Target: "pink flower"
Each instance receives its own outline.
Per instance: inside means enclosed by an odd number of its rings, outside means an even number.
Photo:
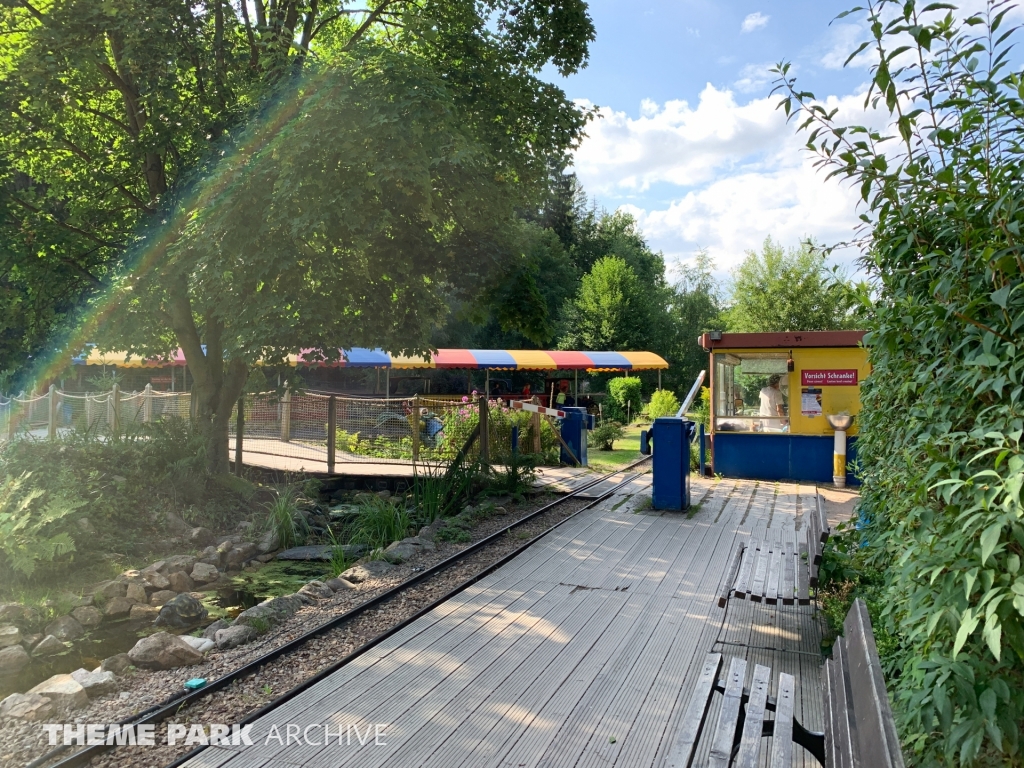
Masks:
[[[465,403],[467,403],[469,399],[468,396],[463,396],[462,398],[462,402]]]

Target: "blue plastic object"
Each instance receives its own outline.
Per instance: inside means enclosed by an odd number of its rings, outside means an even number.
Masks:
[[[690,446],[695,434],[696,423],[673,417],[662,417],[654,420],[651,432],[651,438],[654,444],[653,461],[653,508],[663,510],[687,510],[690,505]]]
[[[519,443],[519,426],[513,426],[511,432],[511,450],[513,454],[518,453]]]
[[[642,430],[640,433],[640,454],[646,456],[651,454],[650,437],[648,430]]]
[[[184,687],[186,690],[193,691],[203,688],[207,684],[207,680],[203,678],[192,678],[185,682]]]
[[[564,407],[560,409],[567,414],[561,423],[561,437],[572,453],[566,452],[566,447],[562,445],[560,459],[562,464],[571,465],[588,466],[586,430],[594,428],[594,417],[586,412],[586,408],[576,407]]]

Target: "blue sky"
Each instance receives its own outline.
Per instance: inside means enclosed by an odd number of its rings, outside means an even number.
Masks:
[[[801,86],[832,102],[857,123],[869,72],[865,62],[844,69],[841,62],[867,34],[861,19],[832,20],[849,5],[845,2],[665,0],[591,0],[590,6],[597,32],[587,69],[567,79],[555,78],[572,98],[602,107],[602,118],[592,123],[576,157],[576,170],[588,194],[607,210],[623,207],[636,215],[653,247],[663,251],[670,266],[691,258],[699,246],[708,249],[722,275],[768,235],[791,246],[808,235],[829,244],[851,237],[856,221],[856,194],[813,170],[810,157],[800,149],[803,141],[777,110],[768,68],[782,59],[791,61]],[[836,259],[851,265],[857,253],[848,250]]]

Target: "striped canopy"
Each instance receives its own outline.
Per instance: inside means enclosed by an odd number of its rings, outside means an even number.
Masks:
[[[425,357],[407,357],[390,354],[380,349],[354,348],[342,351],[343,359],[333,363],[317,363],[314,350],[303,350],[300,354],[287,357],[291,366],[411,369],[573,370],[607,371],[668,369],[668,363],[658,355],[648,352],[507,350],[441,349]],[[125,368],[176,366],[186,365],[183,352],[179,349],[165,360],[146,360],[131,357],[122,352],[100,353],[93,347],[88,354],[73,358],[74,364],[91,365],[107,365]]]

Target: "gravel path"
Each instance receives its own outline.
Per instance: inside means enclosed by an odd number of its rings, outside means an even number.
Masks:
[[[258,671],[182,710],[166,722],[233,724],[412,615],[533,538],[588,505],[590,500],[569,499],[474,553],[347,622],[304,643],[301,647],[261,667]],[[417,573],[465,549],[498,530],[534,512],[550,500],[539,500],[510,506],[507,515],[496,515],[480,521],[471,532],[472,541],[464,544],[438,543],[437,549],[399,566],[383,577],[364,582],[353,589],[304,608],[254,642],[232,650],[211,652],[201,665],[156,672],[140,670],[119,679],[119,692],[91,701],[88,707],[51,718],[51,722],[78,723],[114,723],[131,718],[133,714],[155,705],[181,691],[184,680],[198,676],[213,681],[335,617],[404,582]],[[0,718],[0,766],[22,766],[52,750],[40,725],[10,718]],[[158,746],[115,749],[94,759],[90,764],[107,768],[150,768],[168,764],[192,748],[161,744],[165,726],[157,726]]]

